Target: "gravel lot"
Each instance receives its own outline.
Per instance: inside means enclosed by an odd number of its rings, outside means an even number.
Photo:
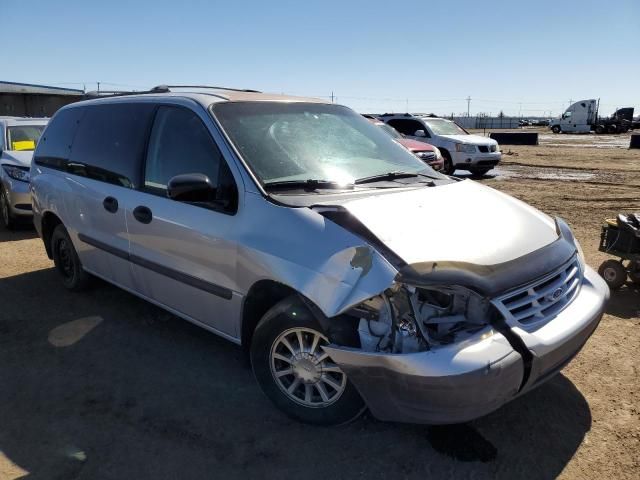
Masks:
[[[367,415],[348,426],[328,429],[303,426],[282,416],[261,393],[239,348],[100,281],[88,293],[70,294],[63,289],[33,230],[0,231],[0,478],[67,479],[275,478],[535,478],[640,478],[640,290],[630,285],[614,293],[602,323],[579,356],[560,374],[540,388],[487,416],[464,426],[432,428],[379,422]],[[596,136],[566,136],[556,136],[571,145],[543,145],[535,147],[504,147],[503,166],[481,181],[569,221],[584,249],[589,265],[596,267],[607,257],[597,252],[601,221],[621,211],[640,211],[640,151],[597,147]]]

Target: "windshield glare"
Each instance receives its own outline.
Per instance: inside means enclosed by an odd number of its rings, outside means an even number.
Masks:
[[[45,127],[44,125],[23,125],[19,126],[11,126],[7,127],[7,142],[9,150],[20,151],[30,151],[34,150]]]
[[[424,121],[430,129],[437,135],[467,135],[469,134],[453,122],[443,120],[438,120],[430,119]]]
[[[326,180],[340,184],[350,184],[360,178],[398,171],[439,175],[392,139],[388,134],[357,113],[346,107],[335,105],[304,103],[256,102],[231,102],[212,105],[212,111],[244,159],[259,179],[265,184],[272,182],[306,180]]]

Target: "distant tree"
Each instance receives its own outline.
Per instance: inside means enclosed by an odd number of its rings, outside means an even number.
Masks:
[[[502,110],[501,110],[498,115],[498,116],[500,119],[504,118],[505,115],[504,114]]]

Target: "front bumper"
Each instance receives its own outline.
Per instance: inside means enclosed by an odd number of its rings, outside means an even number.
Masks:
[[[501,333],[495,333],[487,338],[480,338],[423,352],[408,354],[383,354],[332,346],[325,347],[326,351],[345,372],[365,400],[374,416],[382,420],[416,423],[445,424],[465,422],[490,413],[509,401],[539,385],[559,371],[577,354],[599,323],[609,292],[605,283],[593,270],[587,267],[580,292],[566,308],[544,326],[533,332],[525,332],[513,326],[510,330],[521,338],[533,357],[528,365]]]
[[[453,151],[451,154],[452,156],[452,161],[455,167],[462,169],[471,168],[488,168],[496,166],[501,160],[501,151],[483,153],[479,152],[473,153],[469,153]]]
[[[3,188],[7,195],[9,202],[10,212],[12,216],[28,217],[32,216],[32,206],[31,195],[28,183],[4,177],[2,180]]]

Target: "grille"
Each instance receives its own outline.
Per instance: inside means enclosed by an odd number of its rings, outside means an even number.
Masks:
[[[484,153],[488,153],[489,151],[489,147],[484,145],[479,145],[478,148],[480,152]]]
[[[417,152],[416,155],[419,158],[424,161],[428,161],[433,160],[437,157],[436,156],[434,152],[426,151],[422,152]]]
[[[514,321],[526,327],[545,322],[559,313],[574,299],[578,292],[582,274],[578,260],[575,255],[571,260],[554,272],[528,285],[494,299],[493,303],[509,323]]]

